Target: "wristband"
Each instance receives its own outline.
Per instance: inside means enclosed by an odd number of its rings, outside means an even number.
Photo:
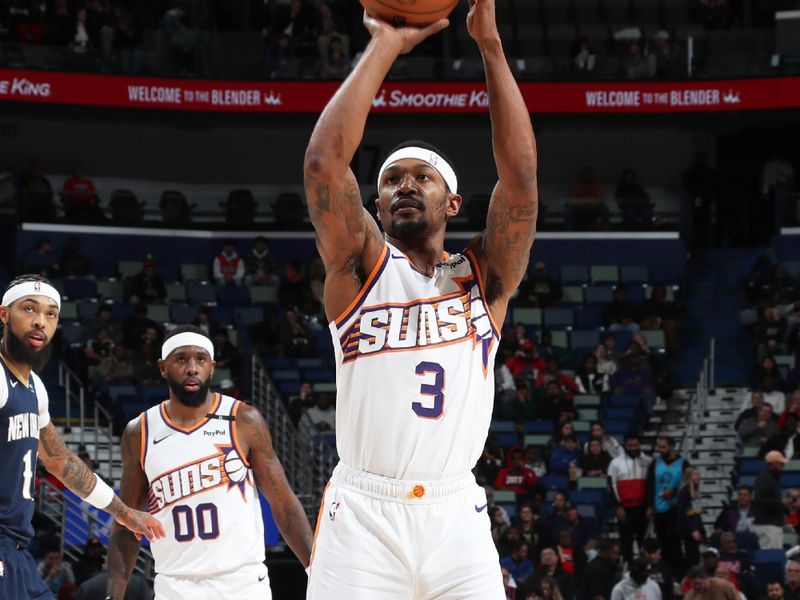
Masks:
[[[96,508],[101,509],[107,508],[113,500],[115,495],[114,490],[98,477],[95,473],[96,485],[88,496],[84,500]]]

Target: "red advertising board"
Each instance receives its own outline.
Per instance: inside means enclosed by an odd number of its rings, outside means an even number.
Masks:
[[[338,87],[338,82],[245,82],[149,78],[55,72],[0,69],[0,101],[129,108],[219,112],[320,112]],[[520,83],[520,89],[531,113],[658,113],[774,109],[800,107],[800,77],[669,82],[640,82]],[[392,113],[433,112],[444,113],[465,113],[488,111],[488,96],[484,84],[467,82],[390,82],[383,85],[373,102],[375,112]]]

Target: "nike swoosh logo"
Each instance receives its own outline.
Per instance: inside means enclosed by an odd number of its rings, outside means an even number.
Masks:
[[[258,581],[261,582],[266,578],[266,574],[265,576],[262,576],[258,577]]]
[[[17,383],[20,383],[17,381],[12,381],[11,384],[12,388],[15,387],[16,387]]]
[[[487,507],[487,504],[485,504],[481,506],[475,505],[475,507],[474,507],[476,512],[479,513],[483,512]]]
[[[153,444],[154,445],[155,445],[161,442],[170,437],[171,437],[172,434],[169,434],[159,439],[155,439],[154,437]]]

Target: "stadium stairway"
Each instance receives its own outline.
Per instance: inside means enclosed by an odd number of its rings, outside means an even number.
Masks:
[[[685,315],[681,322],[681,348],[677,357],[676,377],[678,387],[688,387],[696,384],[704,358],[708,357],[711,337],[715,338],[715,381],[726,386],[744,385],[749,378],[754,360],[751,341],[739,325],[739,313],[748,306],[740,282],[748,264],[750,252],[746,249],[732,248],[694,251],[688,265],[687,282],[685,289]]]

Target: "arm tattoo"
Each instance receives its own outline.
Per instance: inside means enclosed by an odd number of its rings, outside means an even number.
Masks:
[[[53,425],[49,424],[40,433],[39,441],[44,453],[42,459],[47,469],[67,487],[82,498],[90,494],[96,483],[94,473],[72,452],[68,449]]]

